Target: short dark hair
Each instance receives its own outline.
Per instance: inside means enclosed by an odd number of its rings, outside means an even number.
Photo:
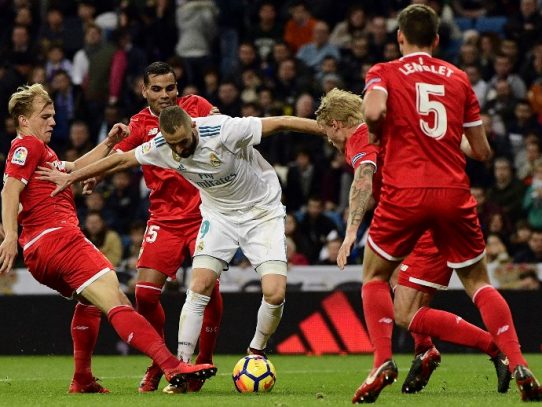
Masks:
[[[168,134],[174,134],[177,129],[184,126],[190,128],[192,122],[190,116],[180,107],[175,105],[164,108],[161,112],[159,118],[159,126],[163,133]]]
[[[433,9],[427,5],[415,4],[407,7],[399,13],[398,20],[399,30],[403,33],[409,43],[413,45],[424,47],[431,46],[437,35],[439,27],[439,18]]]
[[[149,85],[150,79],[149,81],[150,76],[165,75],[171,73],[174,77],[176,81],[176,76],[174,70],[170,65],[166,63],[161,61],[157,61],[152,63],[145,68],[143,78],[145,86]]]

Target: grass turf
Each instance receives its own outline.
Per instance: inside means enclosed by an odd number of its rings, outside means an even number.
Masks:
[[[246,406],[296,407],[313,406],[350,406],[353,393],[368,373],[372,360],[370,356],[329,356],[317,357],[295,356],[271,356],[277,371],[277,384],[270,394],[238,394],[234,388],[231,377],[231,371],[239,355],[217,356],[215,362],[219,370],[217,376],[207,383],[199,394],[166,395],[160,391],[150,394],[137,394],[138,383],[149,361],[143,356],[95,356],[93,364],[94,374],[102,379],[103,385],[110,389],[111,394],[66,394],[72,372],[72,359],[67,356],[0,356],[0,406],[131,406],[195,406],[199,407]],[[444,354],[441,366],[435,371],[427,388],[417,395],[401,395],[401,385],[410,366],[411,355],[397,355],[396,360],[400,368],[398,382],[384,389],[377,401],[380,406],[413,405],[417,407],[430,406],[497,406],[516,405],[521,404],[518,391],[513,380],[508,394],[497,394],[494,367],[483,354]],[[527,355],[532,370],[542,378],[542,354]],[[160,389],[166,384],[163,378]]]

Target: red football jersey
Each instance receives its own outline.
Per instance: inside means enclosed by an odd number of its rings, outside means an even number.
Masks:
[[[199,209],[200,201],[199,191],[182,176],[174,170],[161,168],[154,166],[142,165],[143,173],[146,185],[150,190],[150,218],[162,221],[197,218],[201,217]],[[150,108],[146,107],[131,118],[129,125],[130,129],[130,135],[116,146],[116,150],[129,151],[154,138],[159,131],[159,118],[151,112]],[[178,105],[182,108],[192,117],[208,116],[213,106],[205,99],[195,95],[188,95],[177,100]]]
[[[19,241],[22,246],[44,229],[65,226],[79,226],[72,192],[70,187],[54,197],[49,196],[57,186],[50,182],[37,179],[35,171],[38,166],[48,167],[51,162],[57,169],[64,171],[56,153],[42,141],[32,136],[18,136],[12,142],[6,162],[5,175],[19,180],[26,185],[20,196],[20,201],[22,208],[18,216],[18,222],[22,227],[22,232]]]
[[[465,156],[459,149],[464,127],[481,125],[480,115],[478,102],[465,73],[453,65],[424,53],[413,53],[398,60],[374,65],[366,75],[366,90],[375,89],[386,92],[388,96],[386,119],[383,125],[381,142],[385,152],[383,170],[383,184],[401,188],[426,188],[430,187],[451,188],[469,188],[469,182],[465,170]]]
[[[381,185],[381,169],[379,170],[381,159],[380,149],[378,145],[370,143],[367,125],[364,123],[359,126],[351,137],[347,141],[345,147],[345,159],[350,166],[355,170],[363,163],[372,163],[375,167],[375,173],[373,177],[373,197],[377,202],[379,198]]]

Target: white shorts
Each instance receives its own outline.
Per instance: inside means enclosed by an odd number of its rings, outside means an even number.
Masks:
[[[250,220],[239,220],[246,217],[246,212],[237,217],[233,211],[231,215],[222,215],[200,208],[202,215],[202,223],[198,234],[194,256],[207,255],[221,260],[228,264],[236,253],[237,249],[241,249],[254,268],[268,261],[278,261],[287,262],[284,224],[285,218],[285,208],[281,205],[274,210],[266,211],[264,215]]]

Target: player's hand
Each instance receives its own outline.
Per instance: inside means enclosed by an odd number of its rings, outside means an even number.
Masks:
[[[98,178],[93,177],[83,181],[81,183],[83,187],[82,191],[82,195],[90,195],[94,190],[98,182]]]
[[[0,245],[0,275],[7,273],[12,269],[15,260],[17,256],[17,239],[15,236],[14,238],[7,236]]]
[[[115,123],[109,132],[107,138],[107,143],[109,147],[113,148],[114,146],[125,138],[129,136],[130,132],[129,128],[126,124],[120,123]]]
[[[213,105],[209,113],[209,116],[214,115],[220,115],[221,113],[218,107],[214,106]]]
[[[339,250],[337,261],[337,265],[342,271],[347,263],[347,259],[350,254],[352,245],[356,242],[356,233],[347,233],[344,240]]]
[[[48,181],[53,183],[57,185],[57,188],[52,192],[50,196],[53,197],[64,190],[68,187],[73,183],[69,174],[59,171],[51,165],[50,167],[38,166],[38,170],[36,172],[38,175],[37,179]]]

